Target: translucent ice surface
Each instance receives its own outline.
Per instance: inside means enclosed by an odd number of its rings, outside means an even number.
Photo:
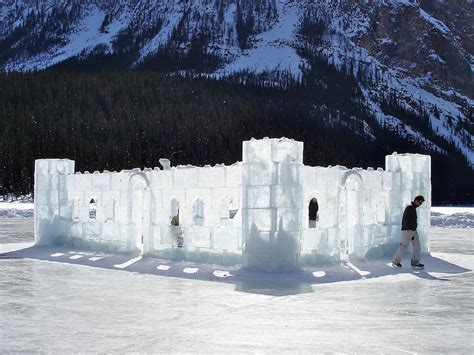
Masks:
[[[301,353],[317,351],[323,353],[471,353],[474,346],[472,337],[473,269],[473,250],[470,232],[441,228],[434,232],[433,257],[427,259],[425,271],[413,271],[409,268],[394,269],[386,265],[389,261],[374,263],[352,263],[364,276],[345,266],[311,268],[298,273],[272,275],[221,268],[212,268],[201,264],[177,263],[150,258],[132,263],[133,259],[101,253],[86,253],[68,249],[50,250],[49,254],[7,254],[10,245],[1,244],[0,273],[0,305],[1,353],[186,353],[194,349],[207,353],[246,353],[250,352]],[[4,238],[7,229],[9,241],[33,226],[30,221],[29,228],[0,225],[0,236]],[[407,336],[407,326],[394,327],[394,324],[409,324],[409,330],[417,336]],[[129,265],[120,269],[113,265]],[[407,291],[412,299],[407,302]]]

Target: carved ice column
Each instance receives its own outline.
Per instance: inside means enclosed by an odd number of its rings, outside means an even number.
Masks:
[[[302,185],[301,170],[303,166],[303,143],[284,138],[280,139],[270,139],[266,138],[261,140],[252,140],[243,142],[243,197],[242,220],[243,246],[243,267],[262,270],[273,272],[297,270],[299,266],[301,238],[301,203]]]

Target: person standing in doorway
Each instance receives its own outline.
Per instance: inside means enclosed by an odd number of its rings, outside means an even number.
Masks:
[[[176,238],[177,242],[177,246],[181,248],[182,246],[183,248],[183,232],[180,226],[179,215],[179,209],[178,212],[175,216],[172,217],[170,224],[171,224],[172,232]]]
[[[420,263],[420,250],[421,250],[419,238],[417,231],[417,215],[416,210],[424,201],[424,197],[420,195],[415,197],[413,202],[405,208],[402,219],[401,236],[401,240],[400,245],[395,254],[392,260],[392,266],[401,267],[401,260],[407,248],[410,241],[412,242],[413,250],[411,261],[411,266],[415,268],[422,268],[425,266]]]
[[[318,218],[318,203],[316,198],[314,197],[310,200],[309,207],[309,228],[316,228],[316,222]]]

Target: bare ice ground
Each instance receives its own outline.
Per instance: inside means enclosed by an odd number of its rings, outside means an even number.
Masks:
[[[0,266],[0,352],[50,352],[54,353],[99,352],[188,352],[303,353],[328,352],[351,353],[472,353],[474,349],[473,331],[474,327],[474,233],[473,229],[432,228],[432,256],[424,256],[425,271],[414,271],[410,268],[394,269],[387,266],[388,260],[353,263],[354,268],[336,265],[305,269],[298,273],[273,275],[188,263],[146,258],[119,269],[117,265],[125,265],[131,257],[58,248],[31,248],[32,220],[2,220],[0,224]],[[402,263],[410,262],[407,255]]]

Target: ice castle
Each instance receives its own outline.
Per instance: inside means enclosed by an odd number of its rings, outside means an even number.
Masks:
[[[67,245],[95,250],[140,254],[168,258],[175,258],[223,264],[240,264],[244,267],[269,271],[292,271],[306,264],[355,258],[369,258],[391,253],[399,243],[401,218],[404,208],[417,195],[424,195],[426,202],[418,210],[418,231],[423,252],[429,252],[429,244],[431,193],[431,169],[430,156],[415,154],[394,154],[386,156],[385,169],[333,167],[311,167],[303,164],[303,143],[285,138],[277,139],[263,138],[243,142],[243,160],[230,166],[221,165],[200,167],[188,166],[171,167],[163,162],[163,168],[124,170],[120,172],[75,172],[74,161],[65,159],[41,159],[35,161],[35,244],[40,245]],[[319,206],[317,223],[310,228],[308,217],[308,206],[311,198],[316,198]],[[179,246],[170,221],[178,215],[183,243]]]

